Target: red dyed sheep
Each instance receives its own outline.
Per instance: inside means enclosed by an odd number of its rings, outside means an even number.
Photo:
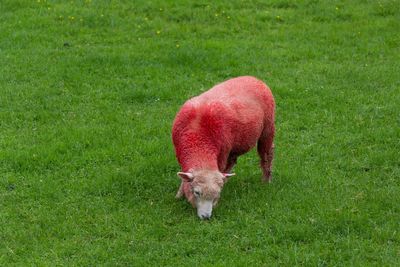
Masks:
[[[191,204],[197,208],[198,216],[203,219],[211,218],[212,209],[218,201],[221,190],[228,177],[234,175],[229,172],[236,163],[237,157],[247,152],[257,144],[257,150],[261,159],[260,163],[263,174],[263,181],[271,181],[271,168],[273,156],[274,114],[275,105],[273,96],[270,90],[262,81],[250,76],[244,76],[231,79],[217,85],[202,94],[187,101],[178,113],[173,123],[172,136],[177,159],[182,169],[178,174],[181,178],[182,182],[176,196],[178,198],[184,195]]]

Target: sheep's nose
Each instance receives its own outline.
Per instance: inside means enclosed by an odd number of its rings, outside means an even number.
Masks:
[[[202,214],[201,217],[201,219],[206,220],[210,219],[211,215],[212,214]]]

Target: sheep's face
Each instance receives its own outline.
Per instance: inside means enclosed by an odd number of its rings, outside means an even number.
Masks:
[[[184,192],[188,200],[193,206],[197,208],[197,212],[198,216],[202,219],[208,219],[211,217],[213,208],[218,202],[222,188],[228,177],[235,174],[224,174],[218,171],[204,170],[195,171],[186,173],[179,172],[178,175],[182,178],[183,182],[189,182],[190,186],[189,192]]]

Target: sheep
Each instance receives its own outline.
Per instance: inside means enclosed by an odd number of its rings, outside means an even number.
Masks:
[[[260,159],[260,165],[263,174],[262,180],[270,183],[273,155],[273,140],[275,131],[274,118],[275,102],[271,91],[266,84],[254,77],[248,76],[233,78],[216,85],[207,91],[186,101],[174,119],[172,130],[172,140],[174,145],[176,157],[182,170],[176,174],[180,177],[181,183],[176,198],[184,196],[197,210],[197,215],[202,219],[209,219],[212,214],[212,210],[218,202],[222,188],[229,178],[235,174],[231,172],[239,156],[247,152],[257,144],[257,149]]]

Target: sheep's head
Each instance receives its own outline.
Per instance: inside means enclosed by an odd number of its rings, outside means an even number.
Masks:
[[[193,206],[197,208],[197,212],[198,216],[202,219],[209,219],[212,214],[212,208],[217,204],[220,197],[220,193],[224,184],[229,176],[233,176],[235,174],[225,174],[215,170],[196,170],[191,172],[178,172],[178,176],[180,176],[183,182],[189,184],[189,188],[185,188],[185,195],[187,199]]]

